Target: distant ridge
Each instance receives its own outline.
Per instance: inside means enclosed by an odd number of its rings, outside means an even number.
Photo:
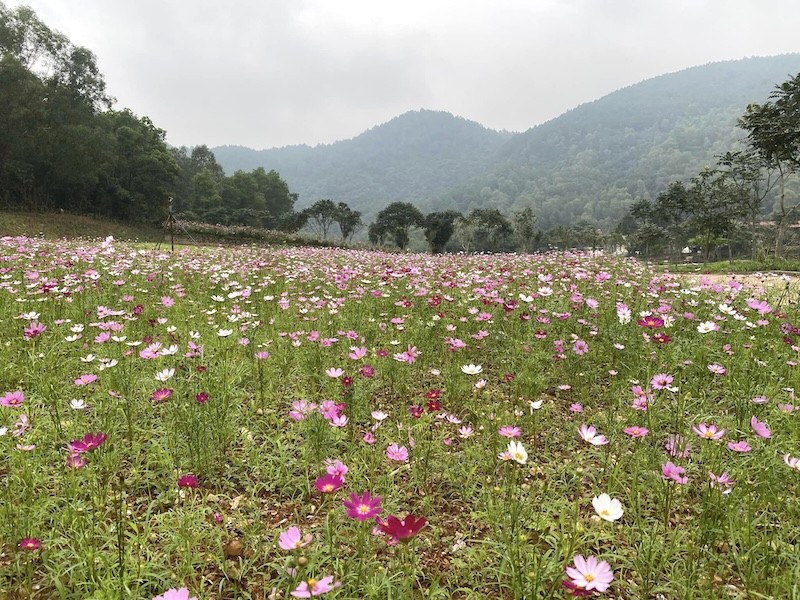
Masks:
[[[690,178],[719,154],[735,148],[743,134],[735,123],[750,102],[764,102],[774,87],[800,71],[800,53],[711,63],[642,81],[570,110],[556,118],[518,134],[490,130],[477,123],[444,112],[424,110],[408,112],[351,139],[318,147],[296,146],[258,151],[229,145],[212,149],[226,171],[257,168],[276,169],[299,196],[299,208],[323,197],[346,202],[369,217],[393,200],[412,201],[427,210],[497,208],[507,214],[531,205],[544,228],[588,219],[611,229],[631,204],[638,197],[653,197],[671,181]]]

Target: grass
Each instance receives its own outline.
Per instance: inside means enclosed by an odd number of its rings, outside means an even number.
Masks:
[[[0,212],[0,236],[28,236],[55,239],[65,238],[70,239],[79,238],[96,239],[111,236],[121,240],[159,242],[163,236],[162,230],[156,227],[140,224],[118,222],[81,215],[66,213]]]
[[[748,285],[689,284],[633,261],[576,254],[468,256],[437,256],[303,248],[184,248],[172,253],[120,242],[0,240],[0,428],[0,594],[8,598],[149,598],[183,586],[200,599],[283,598],[332,577],[328,598],[534,599],[564,597],[565,570],[580,555],[606,562],[615,576],[601,596],[619,598],[789,598],[797,594],[800,471],[791,460],[800,455],[800,410],[794,404],[800,336],[796,292],[774,296]],[[381,498],[382,515],[426,517],[424,528],[393,545],[388,535],[374,535],[375,521],[350,518],[341,501],[366,490]],[[592,500],[604,492],[622,503],[623,516],[611,523],[596,514]],[[309,540],[285,550],[280,539],[294,525]],[[695,432],[701,423],[726,430],[720,439],[706,439]],[[345,475],[327,494],[318,479],[331,471]],[[505,457],[510,438],[521,443],[528,459]],[[581,425],[594,426],[596,436],[579,435]]]

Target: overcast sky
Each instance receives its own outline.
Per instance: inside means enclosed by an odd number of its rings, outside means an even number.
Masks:
[[[4,0],[7,6],[30,5],[47,25],[93,51],[118,108],[127,107],[166,130],[168,142],[176,146],[241,144],[259,149],[301,143],[312,145],[350,138],[407,111],[423,108],[444,110],[496,129],[523,131],[579,105],[650,77],[715,61],[800,51],[800,3],[796,0],[74,0]]]

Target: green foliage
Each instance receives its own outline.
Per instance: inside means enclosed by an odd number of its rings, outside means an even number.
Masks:
[[[431,254],[437,254],[442,253],[454,232],[456,220],[463,215],[455,211],[446,211],[442,212],[433,212],[425,216],[424,223],[424,232]]]
[[[370,226],[369,233],[370,242],[383,244],[384,240],[390,237],[402,251],[408,246],[410,230],[414,227],[424,227],[425,219],[422,213],[413,204],[405,202],[394,202],[385,208],[378,214],[375,222]]]

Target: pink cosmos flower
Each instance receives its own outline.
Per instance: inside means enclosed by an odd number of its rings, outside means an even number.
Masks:
[[[771,438],[771,433],[768,427],[765,422],[760,422],[755,416],[751,416],[751,426],[753,430],[758,436],[766,439]]]
[[[662,476],[664,479],[673,481],[679,484],[686,484],[689,478],[685,476],[685,469],[674,464],[669,460],[666,464],[662,465]]]
[[[342,478],[335,475],[326,474],[316,479],[314,484],[317,490],[323,493],[332,493],[340,489],[344,485],[344,481]]]
[[[6,392],[0,399],[0,405],[8,407],[16,407],[21,406],[24,401],[24,395],[22,391],[19,390],[11,392]]]
[[[730,493],[735,482],[726,471],[717,476],[713,472],[709,471],[709,478],[710,478],[712,487],[717,487],[726,495]]]
[[[628,435],[634,438],[644,437],[650,432],[647,428],[636,426],[631,426],[624,428],[624,432]]]
[[[162,389],[157,389],[152,393],[151,398],[154,403],[160,403],[165,401],[170,398],[172,394],[172,390],[168,388],[160,388]]]
[[[298,598],[308,598],[321,595],[341,586],[341,582],[335,581],[331,575],[318,580],[312,578],[301,582],[295,590],[291,592],[291,595]]]
[[[344,373],[343,369],[331,367],[332,368],[328,368],[325,372],[326,375],[332,378],[339,378]]]
[[[71,453],[67,459],[67,467],[73,469],[80,469],[86,466],[87,462],[80,453]]]
[[[46,326],[40,323],[36,322],[30,322],[28,327],[24,327],[23,332],[24,338],[28,340],[32,339],[41,335],[47,328]]]
[[[499,435],[509,438],[515,438],[521,436],[521,428],[514,426],[507,425],[502,427],[498,430]]]
[[[573,559],[573,565],[565,568],[566,574],[571,580],[569,583],[577,590],[604,592],[608,589],[613,579],[613,572],[609,564],[605,561],[598,561],[595,557],[591,556],[585,558],[581,555],[576,555]],[[572,589],[569,585],[567,589]]]
[[[369,491],[364,491],[360,497],[355,493],[351,493],[351,500],[344,500],[343,503],[347,510],[347,515],[352,518],[363,521],[377,517],[383,510],[380,506],[381,502],[381,498],[377,496],[371,497]]]
[[[743,453],[749,452],[751,449],[746,440],[742,440],[737,442],[729,442],[727,445],[728,448],[733,451]]]
[[[314,538],[310,533],[303,536],[299,528],[295,526],[291,526],[287,530],[280,533],[279,538],[279,547],[284,550],[290,551],[308,546]]]
[[[719,375],[724,375],[727,373],[727,369],[724,366],[717,363],[713,363],[708,365],[708,369],[712,374]]]
[[[96,375],[92,374],[83,374],[78,378],[74,381],[74,385],[79,386],[85,386],[95,382],[98,379]]]
[[[340,478],[344,481],[345,480],[345,476],[349,470],[347,466],[338,459],[334,460],[330,459],[325,460],[326,467],[326,471],[328,474],[336,476]]]
[[[361,360],[366,356],[367,352],[367,347],[358,347],[352,346],[354,347],[350,347],[350,352],[347,356],[352,360]]]
[[[670,435],[665,443],[665,449],[670,456],[675,457],[687,458],[689,456],[691,449],[691,444],[685,441],[683,437],[679,435]]]
[[[784,460],[785,464],[796,471],[800,472],[800,458],[793,457],[788,453],[784,455]]]
[[[715,440],[722,438],[726,432],[726,429],[718,429],[715,424],[700,423],[700,424],[692,427],[692,430],[700,437],[704,439]]]
[[[594,426],[587,426],[586,424],[582,424],[578,431],[581,438],[590,444],[598,446],[607,444],[608,442],[607,438],[602,435],[598,435]]]
[[[398,462],[407,462],[409,458],[408,449],[404,446],[398,447],[398,444],[394,443],[387,447],[386,453],[387,459]]]
[[[570,412],[577,413],[579,413],[583,411],[583,406],[579,403],[572,403],[569,408]]]
[[[572,348],[573,352],[577,355],[581,356],[587,353],[589,349],[588,343],[584,341],[579,339],[574,342]]]
[[[660,373],[653,376],[650,383],[652,389],[665,389],[669,387],[673,382],[673,378],[671,375],[664,373]]]
[[[364,435],[362,439],[366,444],[371,445],[375,443],[375,439],[374,435],[371,431],[367,431]]]
[[[152,599],[154,600],[197,600],[197,597],[195,596],[190,597],[188,588],[183,587],[178,589],[174,588],[168,590],[162,594],[157,596]]]

